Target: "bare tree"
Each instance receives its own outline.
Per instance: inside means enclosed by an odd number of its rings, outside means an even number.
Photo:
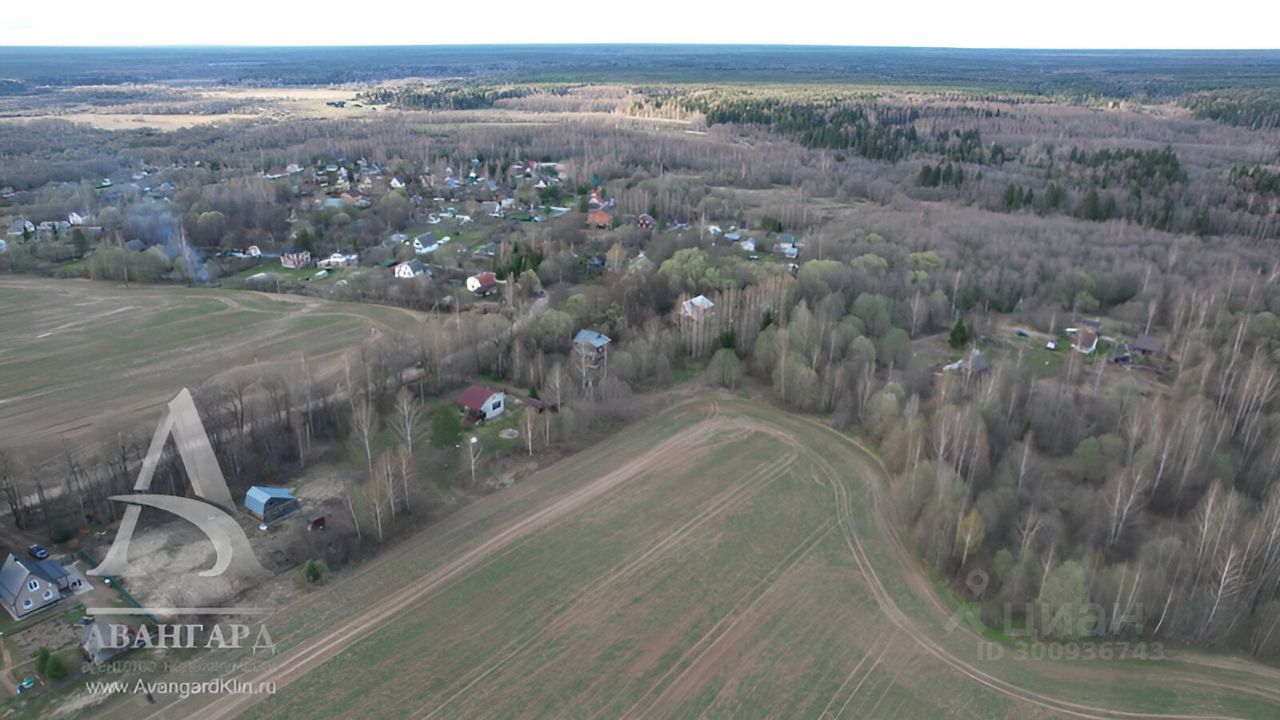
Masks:
[[[378,422],[378,417],[370,401],[366,397],[352,403],[352,422],[353,428],[364,449],[369,474],[373,475],[373,440],[376,435]]]
[[[396,423],[396,429],[403,439],[405,449],[411,457],[413,453],[413,439],[417,426],[421,419],[423,407],[412,395],[408,388],[401,388],[396,397],[395,413]]]

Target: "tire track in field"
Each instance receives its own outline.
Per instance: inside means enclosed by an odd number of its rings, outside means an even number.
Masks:
[[[1026,689],[992,675],[959,658],[931,637],[899,608],[874,569],[858,534],[850,506],[851,501],[842,477],[821,454],[814,452],[811,457],[828,472],[831,479],[837,514],[842,533],[858,567],[882,612],[888,620],[904,632],[924,650],[968,678],[994,691],[1019,701],[1038,706],[1055,712],[1093,720],[1107,720],[1111,718],[1141,718],[1153,720],[1246,720],[1230,716],[1147,713],[1126,711],[1099,707],[1067,701]],[[817,423],[811,423],[830,432],[836,432]]]
[[[892,641],[896,634],[895,632],[889,639],[871,664],[835,714],[834,720],[839,720],[854,698],[858,696],[858,692],[878,668],[884,655],[893,648]]]
[[[884,635],[878,634],[864,655],[850,672],[832,696],[826,706],[819,712],[818,717],[821,720],[825,720],[830,717],[828,713],[835,701],[841,694],[847,686],[859,672],[862,667],[880,645]],[[892,638],[896,634],[891,634],[890,641]]]
[[[712,519],[738,506],[781,477],[781,473],[794,462],[797,455],[790,453],[754,470],[744,481],[715,497],[706,508],[637,557],[625,563],[607,576],[593,583],[555,613],[553,620],[483,671],[424,717],[431,718],[464,694],[478,683],[517,656],[533,643],[563,628],[580,613],[598,607],[602,594],[620,580],[649,566],[665,555],[666,551]],[[419,716],[425,706],[409,715]]]
[[[734,628],[750,615],[760,602],[782,586],[781,580],[818,546],[838,525],[829,519],[820,525],[794,548],[776,565],[732,608],[696,642],[623,714],[622,718],[646,717],[655,712],[664,716],[664,704],[672,702],[672,697],[680,688],[682,682],[723,639],[730,636]],[[670,677],[670,682],[646,708],[640,708],[646,699],[666,683]]]
[[[480,566],[493,555],[564,515],[570,514],[600,496],[633,479],[679,459],[678,450],[697,445],[710,430],[705,421],[663,442],[611,472],[509,526],[406,587],[393,593],[340,626],[307,641],[289,651],[281,662],[269,668],[244,674],[238,679],[249,683],[275,682],[277,691],[311,671],[404,610],[408,606]],[[258,702],[259,696],[242,694],[226,696],[187,715],[190,720],[220,720],[237,717]]]

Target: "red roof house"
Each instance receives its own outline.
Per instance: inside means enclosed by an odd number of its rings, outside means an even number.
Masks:
[[[608,212],[601,210],[591,210],[587,216],[588,225],[600,229],[607,229],[612,227],[612,218]]]
[[[457,402],[467,414],[478,420],[487,420],[498,416],[503,412],[505,405],[505,393],[483,385],[473,385],[468,388],[457,398]]]

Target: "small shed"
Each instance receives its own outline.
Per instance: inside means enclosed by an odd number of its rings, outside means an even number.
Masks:
[[[457,398],[457,402],[469,416],[477,420],[489,420],[500,416],[505,408],[505,394],[501,391],[482,385],[471,385]]]
[[[245,506],[247,510],[265,524],[274,522],[300,509],[300,502],[289,489],[260,486],[252,486],[247,493],[245,499]]]

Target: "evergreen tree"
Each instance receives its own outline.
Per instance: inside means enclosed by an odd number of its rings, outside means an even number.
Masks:
[[[960,348],[968,344],[970,333],[963,318],[957,318],[953,324],[949,336],[949,343],[952,348]]]
[[[1100,203],[1099,197],[1095,189],[1090,189],[1085,198],[1082,210],[1083,217],[1087,220],[1094,221],[1098,221],[1102,219]]]

